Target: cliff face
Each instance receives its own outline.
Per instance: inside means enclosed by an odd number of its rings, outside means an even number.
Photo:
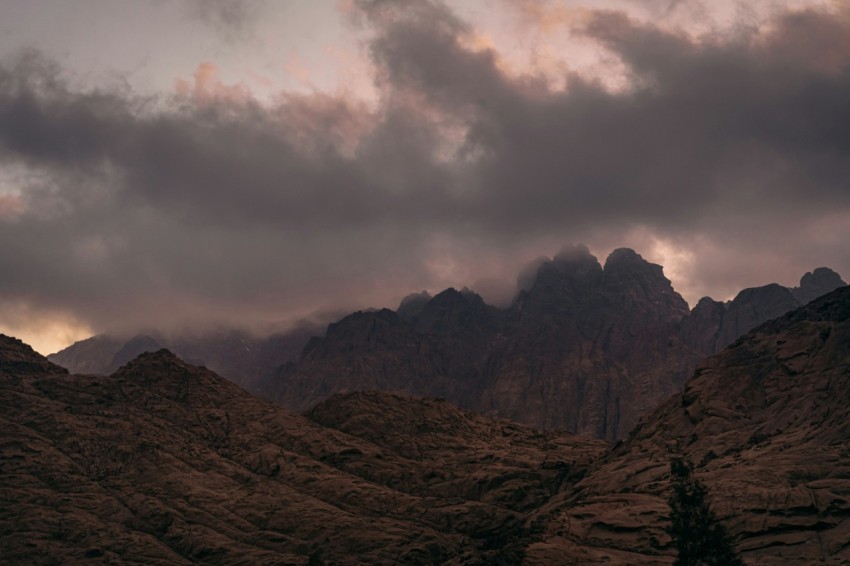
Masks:
[[[372,389],[442,397],[472,410],[502,416],[539,427],[557,428],[610,440],[624,437],[639,418],[680,389],[702,357],[716,353],[753,327],[801,305],[797,299],[842,283],[839,276],[824,267],[804,276],[800,288],[790,289],[775,284],[744,290],[729,304],[705,298],[691,311],[658,266],[650,263],[628,248],[613,251],[603,267],[585,246],[567,246],[551,260],[537,260],[533,277],[527,270],[520,274],[521,291],[510,308],[503,311],[487,305],[473,292],[449,289],[432,298],[425,292],[405,298],[396,315],[389,311],[357,313],[329,327],[326,337],[312,341],[298,361],[280,368],[261,393],[290,409],[302,411],[333,393]]]
[[[73,563],[88,559],[112,563],[180,564],[201,562],[269,564],[306,564],[311,557],[338,564],[403,562],[416,564],[520,561],[524,544],[523,519],[561,487],[574,481],[604,449],[604,443],[557,433],[541,433],[513,423],[471,415],[435,399],[413,399],[378,393],[332,397],[305,418],[255,398],[208,370],[184,363],[166,350],[143,354],[110,376],[72,376],[16,341],[0,336],[0,470],[4,505],[0,515],[0,553],[6,561],[24,564]]]
[[[626,433],[643,413],[680,388],[698,355],[674,335],[674,328],[688,313],[687,304],[672,288],[659,266],[650,264],[630,249],[615,250],[603,268],[584,246],[572,246],[538,267],[536,278],[507,311],[488,306],[473,292],[449,289],[427,300],[420,293],[402,302],[400,315],[387,311],[357,313],[329,327],[326,337],[312,341],[296,364],[285,366],[269,384],[266,394],[284,406],[301,411],[334,392],[374,389],[444,397],[469,409],[514,419],[541,427],[561,428],[603,438],[615,438]]]
[[[671,457],[684,455],[697,465],[696,476],[708,486],[712,507],[736,541],[738,549],[747,564],[843,564],[850,561],[850,518],[850,451],[846,448],[850,432],[850,288],[844,287],[794,312],[757,328],[723,351],[701,363],[683,393],[664,403],[635,429],[626,442],[616,447],[584,480],[554,497],[528,521],[547,525],[540,541],[528,547],[527,563],[548,564],[557,556],[559,561],[592,564],[610,563],[649,564],[672,563],[672,549],[665,528],[668,520],[669,466]]]

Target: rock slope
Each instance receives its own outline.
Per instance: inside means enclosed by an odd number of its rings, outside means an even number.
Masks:
[[[309,560],[337,564],[445,564],[519,563],[525,546],[524,519],[560,489],[577,480],[606,445],[560,433],[541,433],[513,423],[471,415],[434,399],[413,399],[380,393],[358,394],[331,398],[305,418],[255,398],[206,369],[184,363],[168,351],[145,353],[110,376],[69,375],[16,340],[0,337],[0,562],[20,564],[95,563],[131,563],[306,564]]]
[[[850,564],[850,350],[850,288],[845,287],[779,319],[764,324],[722,352],[701,363],[683,393],[663,404],[581,482],[562,491],[529,518],[529,525],[541,525],[542,535],[527,548],[527,564],[600,564],[604,563],[643,564],[672,563],[673,553],[665,528],[668,520],[669,464],[672,455],[684,455],[697,464],[696,476],[709,488],[712,506],[737,543],[737,548],[748,565],[814,564]]]
[[[669,536],[670,459],[684,456],[696,464],[696,476],[708,487],[710,503],[747,565],[850,564],[850,288],[845,287],[750,332],[722,352],[702,362],[684,389],[642,420],[626,441],[615,444],[534,429],[464,412],[439,399],[417,399],[380,392],[359,392],[331,397],[302,416],[258,400],[208,370],[187,364],[166,351],[144,354],[109,377],[70,375],[16,340],[0,335],[0,561],[15,564],[97,563],[336,564],[673,564],[675,551]]]

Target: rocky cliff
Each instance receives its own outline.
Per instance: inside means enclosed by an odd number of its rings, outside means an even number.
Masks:
[[[570,563],[583,564],[672,564],[671,541],[667,533],[670,458],[683,455],[697,464],[696,475],[708,487],[712,506],[736,542],[736,548],[748,565],[813,564],[850,564],[850,449],[850,288],[844,287],[790,314],[763,325],[700,365],[682,393],[661,405],[579,483],[561,492],[529,518],[529,524],[543,525],[541,537],[529,546],[525,561],[530,564]]]
[[[705,298],[691,311],[659,267],[628,248],[616,249],[602,266],[584,245],[567,246],[552,259],[535,261],[533,278],[527,269],[520,274],[520,291],[512,306],[504,311],[487,305],[473,292],[449,289],[433,297],[424,292],[405,298],[396,314],[388,310],[356,313],[329,327],[326,337],[313,340],[297,361],[278,369],[261,393],[286,407],[301,411],[337,392],[373,389],[443,397],[464,407],[545,428],[557,428],[611,440],[624,437],[644,414],[681,388],[699,360],[722,349],[751,328],[800,306],[800,300],[843,284],[837,274],[823,267],[805,275],[799,288],[789,289],[776,284],[745,290],[727,304]]]

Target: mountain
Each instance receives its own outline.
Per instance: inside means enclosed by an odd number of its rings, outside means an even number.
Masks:
[[[804,307],[759,327],[722,352],[702,362],[682,393],[662,404],[590,471],[587,477],[557,494],[528,518],[527,525],[542,525],[539,538],[526,549],[527,564],[573,563],[579,564],[670,564],[670,537],[666,534],[671,457],[685,457],[697,464],[696,475],[708,489],[712,507],[729,531],[746,564],[850,564],[850,405],[850,288],[844,287]]]
[[[166,564],[196,563],[305,564],[309,561],[338,564],[393,563],[428,564],[517,563],[524,547],[523,519],[561,488],[577,480],[605,448],[604,443],[559,433],[539,432],[517,424],[469,414],[436,399],[414,399],[381,393],[361,393],[333,397],[302,417],[256,398],[207,369],[187,364],[166,350],[143,354],[110,376],[70,375],[18,341],[0,335],[0,495],[0,563],[47,564],[84,562]]]
[[[675,548],[669,535],[670,460],[683,457],[695,463],[695,476],[706,486],[710,505],[747,565],[850,563],[850,288],[844,287],[746,334],[725,350],[701,362],[685,388],[643,419],[624,441],[615,444],[553,432],[468,413],[436,398],[419,399],[380,392],[359,392],[333,396],[300,416],[255,398],[206,369],[184,363],[166,350],[143,354],[108,377],[70,375],[15,339],[0,335],[0,530],[0,556],[9,563],[46,564],[81,562],[167,564],[197,563],[304,564],[674,564]]]
[[[98,335],[75,343],[59,352],[49,355],[48,359],[74,373],[108,375],[144,352],[154,352],[165,347],[195,364],[206,366],[246,389],[256,390],[260,380],[279,366],[297,357],[310,337],[323,334],[324,325],[305,322],[285,332],[276,333],[266,337],[258,337],[244,331],[230,330],[165,335],[157,332],[151,332],[136,334],[128,339],[106,334]]]
[[[705,298],[691,311],[659,267],[628,248],[616,249],[602,266],[584,245],[567,246],[552,259],[538,259],[518,276],[519,294],[507,310],[489,306],[473,291],[449,289],[432,297],[425,292],[405,297],[396,313],[388,310],[355,313],[328,327],[325,337],[312,339],[297,360],[281,367],[256,391],[290,409],[302,411],[334,393],[371,389],[442,397],[465,408],[507,418],[542,428],[557,428],[610,440],[622,439],[644,415],[681,388],[699,360],[719,351],[755,326],[800,306],[800,300],[844,285],[839,275],[824,267],[804,276],[799,287],[791,290],[776,284],[744,290],[728,304]]]
[[[311,323],[262,339],[237,330],[171,336],[148,332],[126,340],[103,334],[73,345],[48,359],[76,373],[109,374],[139,354],[165,347],[193,364],[204,365],[250,391],[301,413],[332,394],[374,389],[415,395],[441,397],[470,410],[516,420],[539,428],[556,428],[610,440],[623,439],[640,418],[681,387],[700,359],[722,350],[751,328],[801,306],[802,302],[845,284],[837,273],[822,267],[805,274],[795,289],[773,284],[742,290],[733,300],[724,303],[705,297],[691,310],[657,265],[651,263],[629,248],[616,249],[601,266],[585,245],[570,245],[550,259],[536,258],[517,278],[518,295],[508,308],[495,308],[469,289],[448,289],[432,297],[426,290],[404,298],[395,312],[385,309],[353,313],[324,328]]]

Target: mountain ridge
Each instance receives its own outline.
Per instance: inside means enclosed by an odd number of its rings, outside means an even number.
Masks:
[[[209,339],[181,340],[141,335],[123,343],[106,336],[77,344],[48,358],[77,372],[110,373],[137,353],[167,345],[192,362],[209,366],[249,390],[295,411],[305,411],[332,394],[367,389],[443,397],[467,409],[517,420],[536,427],[558,428],[611,440],[622,439],[641,417],[682,386],[701,357],[717,353],[751,328],[800,306],[800,301],[828,291],[844,282],[829,268],[818,268],[802,276],[799,287],[787,288],[776,283],[742,290],[732,301],[719,302],[705,296],[691,310],[664,275],[662,267],[647,261],[630,248],[615,248],[602,265],[584,244],[567,245],[551,259],[540,258],[518,275],[518,293],[512,305],[504,310],[491,306],[472,290],[449,288],[431,297],[427,290],[404,297],[396,310],[357,311],[329,325],[323,334],[317,327],[261,340],[233,333]],[[91,359],[101,357],[100,366]]]
[[[671,458],[684,457],[695,463],[695,475],[708,487],[710,504],[747,564],[768,566],[791,563],[843,564],[850,560],[850,450],[850,288],[844,287],[759,327],[699,365],[684,389],[644,417],[624,441],[613,444],[472,414],[439,399],[408,397],[385,392],[355,392],[333,396],[301,416],[254,397],[207,369],[188,364],[166,350],[142,354],[110,376],[72,375],[45,360],[19,341],[0,335],[0,466],[4,480],[0,492],[7,504],[0,511],[0,549],[8,561],[39,564],[93,559],[113,563],[253,562],[258,564],[361,563],[462,564],[673,564],[675,549],[668,533]]]

